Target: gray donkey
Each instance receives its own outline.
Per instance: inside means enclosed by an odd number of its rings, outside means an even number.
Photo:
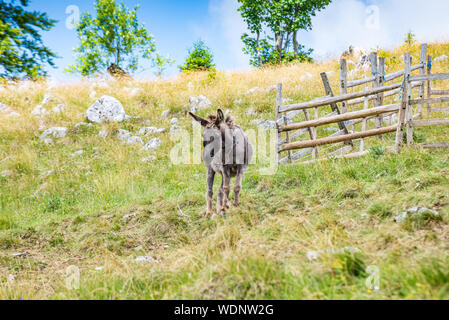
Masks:
[[[212,216],[213,207],[212,203],[214,178],[216,173],[221,174],[222,178],[221,186],[218,194],[217,201],[216,211],[218,215],[224,214],[229,208],[228,202],[229,198],[231,177],[236,177],[234,192],[234,206],[240,206],[240,194],[243,176],[247,169],[253,154],[253,150],[247,137],[240,126],[235,125],[231,116],[225,117],[222,110],[218,108],[217,115],[209,115],[207,120],[200,117],[192,113],[190,115],[205,128],[202,134],[204,150],[203,153],[203,160],[207,167],[207,190],[206,194],[207,208],[206,217]]]

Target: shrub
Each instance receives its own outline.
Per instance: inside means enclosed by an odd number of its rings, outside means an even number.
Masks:
[[[198,41],[194,43],[192,48],[189,51],[188,56],[183,66],[179,66],[179,69],[184,72],[193,71],[209,71],[214,70],[215,66],[213,59],[213,55],[210,49],[205,44],[202,40],[198,40]]]

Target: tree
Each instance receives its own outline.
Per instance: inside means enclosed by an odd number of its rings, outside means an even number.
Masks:
[[[199,40],[194,43],[192,48],[189,49],[188,56],[185,61],[184,65],[178,67],[182,71],[208,71],[214,69],[215,65],[213,59],[213,55],[210,49],[205,44],[203,40]]]
[[[411,29],[406,35],[405,39],[404,41],[407,46],[413,46],[411,45],[415,44],[416,40],[416,36],[412,31]]]
[[[153,67],[157,69],[156,70],[155,75],[158,77],[162,77],[162,75],[169,65],[171,65],[175,63],[176,62],[169,57],[170,56],[165,57],[157,53],[153,61]]]
[[[50,49],[43,44],[40,31],[49,31],[54,25],[56,21],[49,18],[46,13],[26,11],[25,9],[29,4],[30,0],[0,0],[0,77],[12,79],[17,78],[26,78],[35,79],[41,76],[46,76],[47,72],[43,68],[46,63],[54,67],[53,59],[57,56]]]
[[[144,24],[138,22],[137,12],[140,6],[137,6],[132,9],[127,8],[123,2],[117,4],[115,0],[96,0],[95,6],[96,12],[96,18],[89,13],[82,14],[79,24],[76,29],[81,43],[79,47],[75,49],[75,56],[76,64],[68,67],[68,71],[72,73],[78,73],[84,76],[88,76],[99,72],[106,69],[113,70],[118,70],[124,73],[137,70],[139,66],[139,58],[148,59],[153,61],[157,55],[155,43],[153,36],[149,34]]]
[[[242,39],[245,45],[245,52],[251,56],[251,63],[256,66],[262,66],[267,63],[281,63],[285,62],[310,60],[311,50],[305,50],[298,40],[298,32],[301,30],[311,30],[312,26],[311,18],[319,11],[325,8],[332,0],[237,0],[242,4],[238,9],[247,25],[251,35],[243,34]],[[261,33],[265,36],[261,39]]]

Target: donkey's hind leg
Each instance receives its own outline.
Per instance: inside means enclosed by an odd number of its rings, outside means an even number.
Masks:
[[[216,211],[218,215],[222,214],[224,210],[224,187],[223,189],[224,183],[224,179],[222,176],[222,180],[221,185],[218,192],[217,198]]]
[[[239,207],[240,205],[240,194],[242,187],[242,183],[244,172],[241,168],[239,168],[237,173],[236,178],[234,189],[234,204],[232,204],[236,207]]]
[[[213,187],[215,175],[215,173],[212,169],[208,169],[207,174],[207,184],[206,199],[207,205],[206,218],[212,216],[213,212]]]

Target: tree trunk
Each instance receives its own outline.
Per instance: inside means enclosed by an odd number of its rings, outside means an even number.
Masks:
[[[279,55],[279,62],[280,64],[282,60],[282,56],[283,40],[283,34],[279,32],[275,34],[276,46],[276,50],[278,51]]]
[[[294,51],[297,57],[299,57],[299,44],[297,40],[297,32],[299,31],[294,31],[293,36],[293,41]]]
[[[257,32],[257,37],[256,41],[257,49],[257,55],[259,66],[260,67],[262,67],[262,59],[260,49],[260,32]]]

